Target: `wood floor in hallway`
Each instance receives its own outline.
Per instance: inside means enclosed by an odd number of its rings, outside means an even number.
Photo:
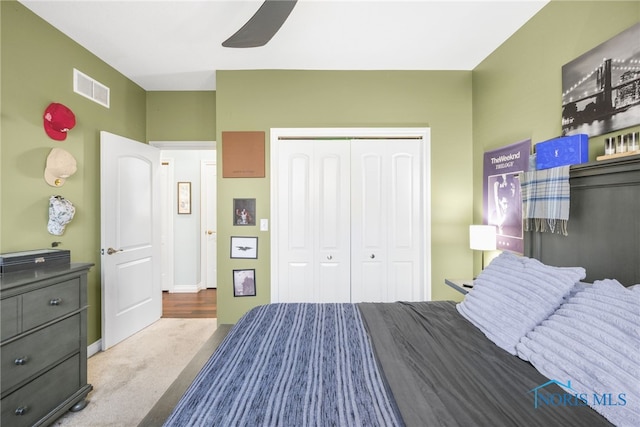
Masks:
[[[162,318],[217,318],[217,289],[206,289],[195,293],[174,293],[162,292],[163,304]]]

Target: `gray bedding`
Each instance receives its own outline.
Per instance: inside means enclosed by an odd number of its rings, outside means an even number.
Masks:
[[[534,406],[534,389],[550,381],[531,365],[499,348],[485,337],[483,333],[458,313],[452,301],[408,303],[360,303],[358,306],[370,336],[377,359],[403,418],[407,426],[591,426],[612,425],[588,406],[580,405]],[[554,383],[543,388],[546,393],[564,394],[563,390]]]
[[[530,364],[498,347],[458,312],[453,301],[408,303],[310,304],[270,304],[252,309],[236,324],[196,377],[164,425],[177,427],[192,426],[319,426],[387,427],[392,426],[426,427],[439,426],[545,426],[601,426],[612,425],[590,407],[565,405],[534,407],[534,390],[549,381]],[[545,393],[566,394],[556,384],[544,386]]]

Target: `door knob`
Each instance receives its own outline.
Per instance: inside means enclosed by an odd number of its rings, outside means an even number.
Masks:
[[[215,234],[216,232],[211,230],[207,230],[207,234],[210,235]]]
[[[121,249],[116,249],[109,247],[107,250],[107,254],[110,255],[112,255],[118,252],[120,252],[123,250]]]
[[[376,258],[375,257],[375,254],[371,254],[370,257],[372,259]]]
[[[330,255],[328,255],[327,258],[327,260],[332,260],[333,257]]]

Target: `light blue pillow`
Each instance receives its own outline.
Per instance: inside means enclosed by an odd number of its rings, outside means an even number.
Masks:
[[[616,280],[599,281],[570,297],[552,316],[526,335],[517,346],[518,356],[534,365],[538,371],[547,377],[563,384],[570,384],[571,388],[563,387],[570,395],[579,394],[587,404],[617,426],[638,426],[640,419],[640,284],[626,289]]]
[[[497,345],[512,354],[516,355],[516,345],[522,337],[554,312],[561,304],[577,282],[585,277],[585,270],[580,267],[558,267],[548,266],[535,259],[516,255],[509,252],[503,252],[482,271],[474,283],[474,287],[457,306],[458,312],[481,330],[485,335]]]

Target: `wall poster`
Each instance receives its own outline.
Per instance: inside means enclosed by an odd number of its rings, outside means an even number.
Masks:
[[[483,179],[484,223],[497,226],[497,234],[496,249],[501,250],[506,250],[520,254],[524,253],[521,191],[519,176],[520,172],[529,171],[529,158],[531,151],[531,140],[527,139],[495,150],[489,151],[484,153]]]

